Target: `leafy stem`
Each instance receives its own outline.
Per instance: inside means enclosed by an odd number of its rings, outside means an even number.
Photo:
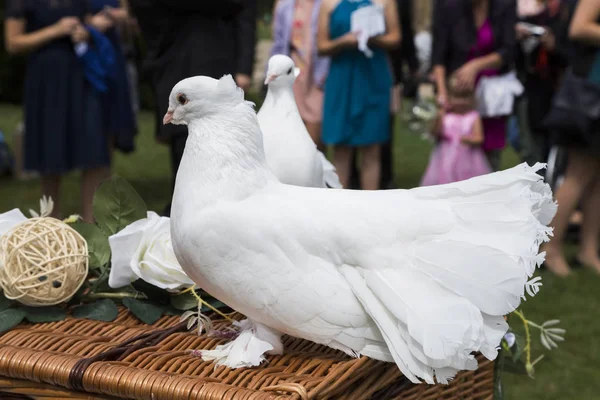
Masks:
[[[526,369],[528,374],[532,377],[533,371],[533,365],[535,365],[531,363],[531,337],[529,329],[529,321],[525,317],[522,311],[516,310],[512,313],[520,318],[523,323],[525,332],[526,344],[524,350],[526,354]],[[540,360],[537,358],[536,363]]]
[[[186,289],[178,294],[183,294],[189,292],[196,298],[199,303],[204,305],[214,312],[216,313],[225,319],[231,322],[234,320],[214,307],[207,302],[202,299],[195,291],[196,285],[194,285]]]
[[[95,293],[97,292],[92,292],[84,296],[84,300],[110,299],[117,300],[122,300],[128,298],[136,299],[139,300],[143,300],[148,299],[147,295],[141,292],[132,293],[128,292],[118,292],[114,293],[108,292],[103,292]]]

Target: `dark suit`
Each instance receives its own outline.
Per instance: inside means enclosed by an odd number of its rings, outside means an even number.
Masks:
[[[256,36],[256,0],[227,0],[209,1],[187,0],[129,0],[134,15],[137,19],[147,46],[147,54],[144,64],[144,71],[151,81],[155,93],[156,115],[156,135],[162,141],[168,142],[170,146],[174,182],[187,136],[187,127],[179,125],[162,125],[162,118],[168,109],[168,97],[174,85],[181,80],[191,76],[202,75],[219,78],[226,74],[240,73],[252,76]],[[170,213],[170,207],[167,207],[166,214]]]

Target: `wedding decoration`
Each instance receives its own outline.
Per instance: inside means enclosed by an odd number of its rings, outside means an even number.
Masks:
[[[112,322],[118,315],[118,306],[125,307],[142,322],[152,324],[165,315],[180,315],[184,313],[190,324],[205,330],[211,327],[203,313],[210,311],[226,316],[222,311],[226,306],[198,289],[181,269],[173,253],[170,236],[170,220],[147,210],[147,206],[137,192],[123,178],[115,177],[101,184],[95,195],[93,205],[95,223],[83,223],[78,216],[72,216],[63,221],[49,217],[52,211],[52,200],[43,198],[40,203],[40,213],[30,210],[33,218],[29,219],[17,209],[0,214],[0,285],[3,292],[0,296],[0,334],[26,320],[32,323],[59,321],[71,314],[73,317]]]
[[[55,305],[70,300],[86,279],[88,272],[88,254],[87,243],[81,235],[65,223],[47,216],[52,212],[52,202],[44,197],[41,202],[41,215],[33,212],[34,218],[29,220],[17,210],[11,211],[12,220],[17,223],[7,232],[3,234],[0,240],[0,263],[3,267],[0,273],[0,284],[7,298],[29,306]],[[5,220],[5,227],[9,223]]]
[[[178,263],[172,248],[170,230],[170,218],[162,217],[153,212],[147,212],[147,218],[136,221],[121,231],[109,237],[112,257],[109,278],[109,285],[113,288],[119,288],[127,285],[139,278],[157,287],[171,291],[189,287],[194,285],[193,281],[185,274]]]
[[[508,372],[526,375],[533,378],[535,374],[535,367],[544,357],[544,353],[532,360],[532,338],[531,329],[539,330],[540,334],[540,342],[544,348],[550,351],[558,346],[558,342],[563,342],[566,330],[557,326],[561,320],[554,319],[538,324],[525,318],[524,314],[521,310],[517,310],[510,314],[510,318],[515,317],[521,321],[523,326],[524,337],[516,333],[512,326],[517,327],[517,324],[513,324],[502,340],[501,346],[505,353],[503,364],[503,368]]]
[[[170,219],[149,211],[138,193],[123,179],[115,177],[100,185],[94,199],[94,214],[96,222],[92,224],[81,222],[78,216],[72,216],[63,221],[51,218],[52,200],[44,198],[40,201],[40,213],[30,210],[30,220],[17,209],[0,214],[0,284],[4,293],[0,295],[0,334],[22,322],[39,323],[63,320],[68,316],[111,322],[118,316],[118,306],[125,307],[144,323],[152,324],[165,315],[180,315],[181,321],[187,321],[187,329],[195,329],[200,334],[205,331],[218,338],[234,338],[240,333],[240,325],[230,318],[227,306],[198,289],[182,270],[173,253],[170,232]],[[498,391],[503,371],[534,377],[536,367],[544,355],[535,356],[532,349],[533,331],[538,331],[541,344],[548,350],[556,348],[564,339],[566,330],[558,327],[560,321],[552,320],[539,324],[526,319],[522,311],[517,310],[508,316],[510,328],[501,343],[502,350],[496,366]],[[214,330],[208,312],[213,312],[232,322],[232,326],[223,331]],[[539,277],[530,281],[525,290],[531,295],[537,294],[541,285]],[[22,296],[23,290],[36,296]],[[34,244],[36,250],[25,251]],[[65,295],[62,299],[56,291]]]

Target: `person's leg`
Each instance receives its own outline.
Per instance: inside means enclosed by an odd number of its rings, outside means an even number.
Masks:
[[[582,200],[582,206],[584,218],[581,225],[580,244],[580,248],[577,258],[582,264],[593,269],[600,274],[600,262],[598,242],[600,234],[600,173],[597,173],[589,189]],[[597,172],[598,163],[594,165]]]
[[[50,198],[53,200],[54,206],[53,210],[50,216],[56,218],[60,218],[60,189],[61,175],[44,175],[41,177],[42,195]]]
[[[171,208],[171,203],[172,194],[174,190],[177,173],[183,154],[187,137],[187,135],[181,134],[177,134],[170,138],[169,146],[170,150],[170,156],[172,176],[172,189],[170,198],[168,203],[163,212],[163,216],[170,216]]]
[[[97,188],[102,182],[110,177],[110,167],[102,167],[96,168],[87,169],[82,171],[81,195],[82,197],[82,217],[84,221],[90,223],[94,222],[93,211],[93,199]]]
[[[321,122],[310,122],[304,121],[305,125],[308,132],[311,137],[316,145],[319,151],[325,153],[326,149],[321,139]]]
[[[346,188],[355,189],[360,189],[361,185],[361,182],[357,159],[358,159],[358,149],[354,147],[352,149],[352,154],[350,163],[350,167],[349,186]]]
[[[556,200],[559,206],[556,215],[551,224],[554,229],[553,236],[550,242],[543,246],[543,250],[546,251],[546,257],[545,264],[548,269],[560,276],[567,276],[570,272],[570,268],[564,257],[563,250],[563,243],[568,226],[570,217],[573,211],[578,204],[584,191],[594,179],[597,174],[598,162],[593,158],[586,154],[576,150],[570,150],[564,179],[555,194]]]
[[[531,128],[529,121],[528,103],[529,99],[524,97],[517,102],[517,116],[519,127],[519,141],[521,146],[520,153],[520,157],[522,161],[528,163],[529,165],[533,165],[537,162],[542,162],[541,150],[538,141],[538,137],[536,134]]]
[[[393,147],[394,127],[395,115],[391,113],[390,118],[390,139],[381,146],[381,154],[380,158],[381,162],[381,167],[380,188],[385,189],[390,189],[393,185]]]
[[[492,171],[494,172],[499,171],[500,167],[501,159],[501,150],[495,150],[497,149],[493,150],[490,150],[485,153],[489,164]]]
[[[348,187],[350,177],[351,169],[351,163],[353,160],[354,147],[339,145],[334,146],[334,161],[333,163],[336,169],[340,182],[344,188]]]
[[[363,190],[378,190],[380,187],[381,163],[381,145],[377,144],[361,148],[361,186]]]

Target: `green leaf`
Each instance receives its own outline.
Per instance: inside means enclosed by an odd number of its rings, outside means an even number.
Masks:
[[[93,270],[102,268],[110,261],[111,251],[107,236],[97,225],[81,222],[77,222],[70,225],[83,236],[86,241],[88,246],[89,262],[89,267]]]
[[[189,310],[198,306],[198,301],[191,292],[185,292],[187,293],[176,295],[171,297],[171,304],[175,309],[184,311]]]
[[[202,298],[213,307],[217,309],[228,308],[228,306],[220,301],[213,298],[209,300],[205,298]],[[212,311],[210,308],[203,304],[201,308],[201,312],[205,312]]]
[[[108,236],[112,235],[118,232],[128,225],[136,221],[147,217],[147,207],[142,198],[128,182],[122,178],[118,177],[114,177],[101,184],[94,195],[93,206],[94,216],[98,225],[103,232]]]
[[[516,337],[515,343],[511,349],[512,353],[512,359],[515,363],[516,362],[520,359],[522,354],[523,354],[526,343],[525,339],[524,337],[517,334],[515,334],[515,339]]]
[[[49,307],[25,307],[19,308],[26,312],[26,318],[29,322],[34,323],[42,323],[60,321],[64,320],[68,314],[64,308],[53,306]]]
[[[23,310],[17,309],[6,309],[0,313],[0,333],[6,332],[16,326],[23,321],[27,313]]]
[[[163,309],[155,305],[145,302],[130,298],[123,299],[123,303],[129,310],[133,314],[139,319],[143,322],[149,325],[154,324],[163,314]]]
[[[144,293],[148,297],[146,298],[152,299],[152,302],[163,305],[170,304],[171,294],[166,290],[153,285],[148,283],[141,279],[139,279],[131,284],[133,290]]]
[[[171,305],[170,304],[168,305],[164,305],[162,306],[163,312],[164,315],[171,316],[181,316],[183,312],[182,310],[179,310],[175,308]]]
[[[495,361],[494,376],[494,385],[493,383],[494,389],[493,400],[503,400],[504,396],[502,376],[502,373],[504,369],[504,361],[506,357],[505,351],[501,349],[498,353],[498,355]]]
[[[13,301],[6,298],[3,292],[0,292],[0,311],[6,310],[7,309],[12,305]]]
[[[72,314],[76,318],[82,318],[103,321],[110,322],[115,320],[118,315],[118,309],[114,301],[108,299],[104,299],[91,303],[82,305],[74,309]]]
[[[527,371],[523,362],[519,360],[515,362],[510,358],[506,357],[504,360],[503,369],[506,372],[515,374],[520,375],[528,375]]]

